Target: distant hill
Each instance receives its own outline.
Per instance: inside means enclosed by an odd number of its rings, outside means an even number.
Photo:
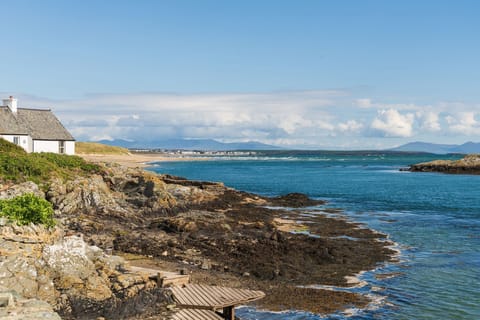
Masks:
[[[279,147],[252,141],[246,142],[224,143],[211,139],[169,139],[150,141],[130,141],[119,139],[113,140],[104,140],[98,141],[99,143],[126,148],[135,148],[158,149],[169,149],[173,150],[178,149],[184,150],[219,151],[242,150],[278,150],[283,149]]]
[[[420,152],[425,152],[437,154],[460,153],[465,154],[476,153],[480,153],[480,143],[468,142],[461,145],[449,144],[439,144],[420,142],[412,142],[389,150],[393,151],[397,151]]]

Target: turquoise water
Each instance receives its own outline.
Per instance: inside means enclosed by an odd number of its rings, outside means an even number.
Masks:
[[[250,308],[241,308],[237,313],[244,319],[280,320],[289,319],[480,319],[480,176],[400,172],[399,169],[413,163],[431,160],[440,156],[367,153],[305,153],[284,152],[244,158],[217,158],[207,161],[157,163],[151,170],[200,180],[221,181],[227,185],[242,190],[272,196],[292,192],[301,192],[315,198],[329,200],[328,207],[341,208],[350,219],[363,222],[372,228],[388,234],[401,251],[399,262],[382,265],[376,270],[364,273],[359,277],[367,283],[362,287],[348,290],[368,294],[373,300],[367,309],[329,315],[316,315],[292,311],[278,314],[258,311]],[[374,275],[383,273],[399,273],[394,277],[378,280]],[[454,156],[447,156],[443,158],[459,158]]]

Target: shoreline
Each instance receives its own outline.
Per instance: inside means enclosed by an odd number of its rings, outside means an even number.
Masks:
[[[361,309],[367,308],[371,302],[368,296],[352,292],[307,288],[302,286],[315,284],[342,287],[352,287],[347,278],[376,269],[377,263],[385,264],[393,260],[395,252],[388,248],[388,236],[371,229],[364,224],[329,215],[329,208],[318,209],[322,214],[305,217],[301,213],[314,202],[318,205],[324,205],[325,201],[316,201],[300,194],[292,194],[282,197],[270,198],[231,189],[219,184],[185,180],[155,174],[156,179],[177,190],[191,189],[195,193],[201,192],[199,199],[186,199],[179,212],[175,211],[166,216],[161,215],[145,216],[138,222],[135,233],[142,234],[142,239],[137,238],[120,220],[115,223],[105,215],[93,215],[91,224],[88,220],[82,220],[86,236],[97,242],[99,235],[103,241],[113,233],[122,235],[112,239],[117,253],[139,255],[133,264],[140,266],[154,266],[176,270],[186,268],[191,275],[193,283],[245,288],[266,291],[267,297],[252,305],[259,310],[268,310],[275,312],[285,310],[294,310],[324,314],[340,312],[352,306]],[[78,155],[89,161],[115,163],[127,167],[114,169],[118,173],[133,170],[140,176],[153,174],[144,170],[148,162],[159,161],[189,161],[206,159],[169,157],[162,154],[135,154],[131,155]],[[91,234],[90,226],[103,222],[107,225],[101,234]],[[228,252],[238,252],[242,254],[231,256]],[[300,230],[309,234],[294,233]],[[346,236],[338,238],[338,232]],[[286,207],[297,209],[286,211]],[[206,261],[207,269],[203,269]]]
[[[81,157],[87,161],[98,163],[115,163],[126,167],[133,168],[145,168],[151,166],[151,163],[156,162],[164,162],[187,161],[205,161],[209,159],[205,157],[184,157],[171,155],[164,153],[130,153],[128,154],[75,154],[80,157]]]

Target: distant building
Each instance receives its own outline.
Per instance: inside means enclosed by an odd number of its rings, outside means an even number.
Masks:
[[[0,136],[4,139],[20,146],[28,152],[48,152],[68,154],[72,155],[75,154],[75,140],[72,135],[68,132],[55,115],[48,109],[39,109],[17,108],[17,100],[10,96],[9,99],[3,99],[3,106],[0,106]]]

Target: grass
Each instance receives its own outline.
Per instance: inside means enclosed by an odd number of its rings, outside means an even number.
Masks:
[[[91,142],[75,142],[75,150],[77,154],[101,154],[116,155],[129,154],[129,150],[125,148],[107,145],[99,143]]]
[[[56,177],[64,179],[74,178],[79,175],[86,175],[101,172],[101,167],[95,164],[89,163],[80,157],[62,154],[46,153],[27,153],[21,148],[0,138],[0,181],[6,181],[17,182],[32,181],[38,184],[47,184],[51,179]]]

